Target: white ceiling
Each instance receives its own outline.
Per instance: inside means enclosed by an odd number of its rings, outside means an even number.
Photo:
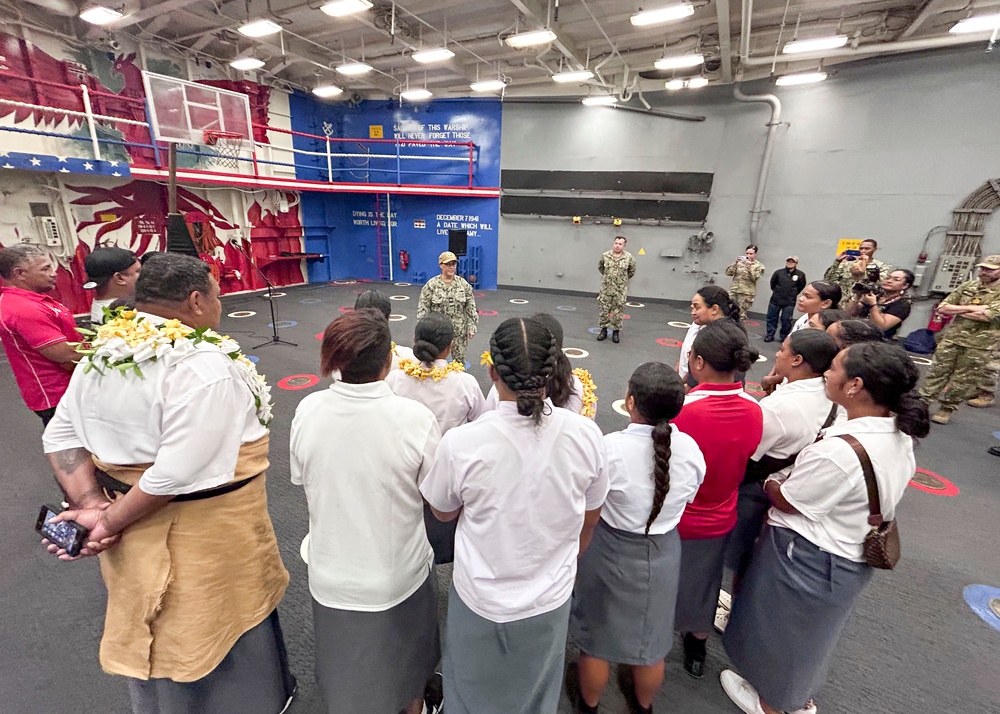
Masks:
[[[700,51],[708,58],[705,67],[678,71],[680,77],[703,73],[715,84],[816,68],[822,59],[826,68],[841,62],[953,44],[958,37],[986,45],[989,36],[950,36],[947,29],[971,12],[967,0],[709,0],[694,0],[695,14],[682,21],[642,28],[633,26],[628,19],[638,10],[671,4],[677,0],[400,0],[376,0],[374,9],[344,18],[331,18],[317,9],[323,0],[234,0],[125,0],[125,18],[101,29],[86,24],[74,16],[83,5],[71,0],[26,0],[13,7],[12,0],[0,0],[0,6],[31,20],[88,41],[130,37],[223,63],[248,50],[267,62],[260,78],[304,88],[331,81],[365,96],[390,96],[406,83],[430,88],[438,96],[468,96],[470,80],[502,77],[508,81],[508,96],[541,96],[619,93],[626,89],[660,90],[671,72],[655,79],[638,79],[638,73],[653,71],[653,62],[663,55]],[[777,50],[791,40],[839,33],[852,37],[847,48],[790,62]],[[517,50],[500,41],[515,31],[547,27],[556,31],[558,39],[550,45]],[[268,17],[285,27],[281,33],[253,41],[235,32],[248,18]],[[599,73],[587,84],[558,85],[549,78],[554,71],[587,66]],[[450,61],[422,66],[409,57],[415,49],[446,45],[456,53]],[[345,78],[331,69],[346,59],[363,58],[377,70],[363,77]],[[1000,0],[976,0],[974,14],[1000,12]],[[741,49],[742,16],[752,10],[745,56]],[[112,7],[123,0],[99,0]]]

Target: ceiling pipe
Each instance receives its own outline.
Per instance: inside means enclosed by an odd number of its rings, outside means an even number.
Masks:
[[[771,108],[771,116],[767,126],[767,133],[762,160],[757,182],[750,222],[750,242],[758,245],[759,226],[763,210],[763,203],[777,128],[780,124],[781,106],[780,100],[772,94],[748,95],[743,93],[739,85],[734,84],[734,96],[738,101],[750,103],[760,102],[769,104]]]
[[[45,9],[56,14],[66,17],[73,17],[77,15],[79,10],[75,4],[69,0],[24,0],[29,3]]]
[[[723,83],[731,83],[733,78],[732,69],[731,26],[729,0],[716,0],[717,18],[719,37],[722,79]]]
[[[504,104],[566,105],[573,105],[580,106],[581,97],[551,97],[547,98],[535,97],[514,97],[506,95],[503,100]],[[656,109],[647,109],[616,104],[608,107],[618,110],[637,112],[660,117],[691,122],[702,122],[706,120],[706,116],[700,115],[691,115],[665,111]],[[586,108],[590,111],[595,108]]]

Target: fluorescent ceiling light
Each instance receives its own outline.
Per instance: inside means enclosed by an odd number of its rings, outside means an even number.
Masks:
[[[478,81],[469,85],[471,89],[476,92],[493,92],[502,90],[507,86],[505,81],[498,79],[493,80]]]
[[[582,70],[578,71],[570,71],[560,72],[553,75],[552,76],[553,81],[562,83],[579,82],[583,82],[593,78],[594,74],[588,70]]]
[[[268,36],[280,32],[282,28],[280,25],[268,19],[258,19],[247,23],[238,28],[238,31],[245,36],[254,38]]]
[[[343,89],[338,86],[330,84],[318,85],[311,92],[316,96],[322,98],[328,98],[337,96],[343,93]]]
[[[587,106],[608,106],[616,104],[617,98],[610,95],[598,95],[596,96],[590,96],[583,99],[582,103]]]
[[[706,86],[709,84],[709,80],[704,77],[699,76],[697,77],[693,77],[686,82],[686,87],[693,89],[701,88]]]
[[[368,0],[334,0],[321,6],[320,9],[326,14],[333,17],[341,17],[362,12],[371,8],[374,4]]]
[[[412,101],[424,100],[429,98],[434,95],[432,92],[424,88],[417,88],[403,91],[400,93],[401,98]]]
[[[796,40],[786,43],[783,49],[783,53],[790,54],[829,50],[844,47],[848,41],[848,36],[843,34],[810,39]]]
[[[255,57],[241,57],[229,63],[231,67],[238,70],[251,70],[258,69],[264,66],[265,62]]]
[[[98,25],[105,25],[120,19],[124,16],[120,11],[99,5],[94,5],[83,10],[79,15],[81,19],[91,24]]]
[[[676,91],[685,88],[686,84],[685,80],[681,79],[673,79],[665,83],[665,89],[672,91]]]
[[[356,76],[366,74],[374,69],[372,66],[362,62],[347,62],[336,67],[337,72],[347,76]]]
[[[504,41],[508,45],[515,48],[521,48],[549,43],[556,39],[556,33],[549,29],[537,30],[519,33],[506,37]]]
[[[776,83],[779,86],[792,86],[819,82],[824,80],[828,77],[826,72],[816,71],[818,72],[809,72],[784,75],[777,78]]]
[[[970,33],[987,32],[992,31],[1000,27],[1000,13],[983,15],[966,18],[960,21],[950,28],[949,32],[957,34]]]
[[[654,66],[658,69],[662,70],[679,69],[694,67],[701,65],[704,61],[704,56],[699,53],[675,56],[667,56],[655,61]]]
[[[686,2],[681,4],[671,5],[662,8],[640,12],[631,16],[630,20],[632,25],[641,27],[653,25],[685,18],[694,14],[694,6]]]
[[[424,64],[443,61],[454,57],[454,53],[450,50],[446,48],[434,48],[436,49],[423,50],[415,53],[411,56],[414,61]]]

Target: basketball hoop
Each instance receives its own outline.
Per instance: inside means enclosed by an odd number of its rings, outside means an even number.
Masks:
[[[211,160],[221,167],[239,170],[239,163],[244,141],[240,133],[206,130],[204,134],[204,143],[213,148],[215,153]]]

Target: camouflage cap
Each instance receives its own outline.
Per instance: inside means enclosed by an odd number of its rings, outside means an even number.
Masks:
[[[990,269],[1000,269],[1000,255],[994,255],[985,256],[982,261],[977,264],[977,267],[984,267]]]

